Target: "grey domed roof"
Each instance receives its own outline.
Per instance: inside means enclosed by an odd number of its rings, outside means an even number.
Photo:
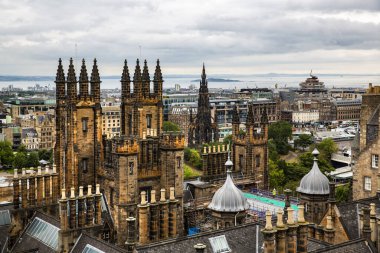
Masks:
[[[305,175],[302,179],[300,183],[300,185],[297,189],[298,192],[308,194],[320,195],[324,195],[329,194],[330,191],[329,186],[329,181],[327,177],[321,172],[318,166],[316,156],[320,153],[316,149],[311,153],[315,156],[313,166],[309,173]]]
[[[227,178],[223,186],[216,191],[211,202],[208,206],[208,208],[215,211],[224,212],[237,212],[247,210],[249,207],[249,205],[246,197],[244,196],[242,191],[236,187],[232,180],[230,169],[227,172]],[[231,162],[229,158],[226,165],[230,165]]]

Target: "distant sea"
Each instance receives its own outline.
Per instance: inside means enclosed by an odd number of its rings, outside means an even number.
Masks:
[[[257,87],[262,88],[273,88],[277,83],[279,88],[290,87],[298,87],[300,82],[302,82],[310,76],[306,75],[271,74],[266,74],[264,75],[246,75],[242,76],[236,75],[215,75],[210,77],[215,78],[219,78],[237,80],[236,82],[209,82],[209,88],[221,88],[225,89],[244,88],[253,88]],[[370,82],[376,85],[380,85],[380,75],[319,75],[319,80],[325,83],[328,88],[337,87],[355,87],[366,88]],[[25,88],[38,84],[42,86],[50,86],[54,87],[55,83],[53,77],[37,78],[39,79],[31,78],[21,78],[17,78],[0,81],[0,89],[12,85],[18,88]],[[164,88],[174,88],[174,84],[180,84],[182,88],[186,88],[192,85],[199,86],[199,83],[193,81],[199,77],[194,75],[186,76],[173,75],[164,77]],[[120,77],[104,77],[102,80],[101,89],[107,89],[120,88]]]

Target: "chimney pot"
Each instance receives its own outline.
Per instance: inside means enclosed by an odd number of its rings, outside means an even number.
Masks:
[[[304,205],[298,205],[298,222],[304,223],[305,222],[304,213]]]
[[[164,202],[165,200],[166,202],[165,194],[165,190],[163,187],[160,192],[161,192],[161,196],[160,201]]]
[[[175,200],[175,196],[174,187],[170,187],[170,200]]]
[[[14,178],[18,178],[18,170],[16,169],[14,169]]]
[[[141,193],[141,205],[146,205],[147,204],[146,197],[146,193],[147,192],[143,191]]]
[[[284,227],[283,218],[283,210],[279,209],[277,212],[277,222],[276,226],[280,228]]]
[[[71,187],[71,194],[70,198],[75,198],[75,188],[73,187]]]
[[[271,230],[273,229],[272,222],[272,215],[270,211],[268,209],[266,212],[266,219],[265,230]]]
[[[96,184],[96,195],[100,195],[101,194],[100,191],[100,184]]]
[[[156,192],[157,191],[153,190],[151,192],[151,203],[156,203]]]
[[[63,189],[61,191],[62,196],[61,199],[64,200],[66,199],[66,191],[67,190]]]
[[[80,186],[79,189],[79,197],[83,197],[83,186]]]
[[[88,185],[88,191],[87,195],[90,196],[92,195],[92,185]]]
[[[294,225],[295,224],[294,219],[294,213],[293,215],[294,210],[290,207],[288,207],[287,212],[288,210],[288,215],[287,224],[292,225]]]

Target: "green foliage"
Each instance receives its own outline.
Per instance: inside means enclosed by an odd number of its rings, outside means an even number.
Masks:
[[[350,197],[350,185],[348,184],[344,184],[346,185],[340,185],[336,187],[336,199],[339,203],[343,203],[349,201]]]
[[[184,179],[186,180],[192,178],[198,177],[201,176],[201,173],[195,170],[186,164],[184,166]]]
[[[202,161],[201,157],[199,153],[196,149],[186,148],[185,147],[184,153],[184,157],[185,161],[186,161],[192,166],[198,169],[201,169],[202,167]]]
[[[328,161],[332,160],[331,159],[331,155],[336,152],[338,151],[338,147],[334,141],[330,138],[328,138],[321,141],[321,142],[316,145],[316,147],[320,153],[319,157]]]
[[[180,127],[176,124],[172,122],[168,121],[164,121],[163,124],[163,131],[166,132],[171,132],[169,131],[177,132],[181,131]]]
[[[3,165],[12,165],[14,158],[14,156],[11,143],[7,141],[1,141],[0,144],[0,164]]]
[[[278,154],[286,155],[290,149],[290,145],[288,143],[288,139],[292,137],[292,127],[290,123],[285,121],[280,121],[274,123],[269,126],[268,133],[268,138],[273,140],[274,144],[275,144]]]
[[[269,178],[270,188],[275,188],[278,190],[282,191],[283,188],[285,184],[285,177],[284,172],[283,170],[279,168],[277,164],[271,160],[269,160]]]
[[[51,150],[42,149],[38,151],[38,156],[40,160],[51,161],[53,160],[53,151]]]
[[[314,157],[311,152],[307,152],[299,156],[299,162],[300,166],[308,170],[309,170],[312,168],[314,161]],[[323,157],[318,157],[318,166],[322,173],[329,172],[330,172],[335,169],[331,166],[330,162],[326,161]]]
[[[28,162],[27,159],[27,154],[23,152],[18,152],[15,156],[13,163],[13,167],[17,169],[20,169],[26,167]]]
[[[28,154],[27,159],[26,167],[35,167],[39,166],[39,159],[38,152],[32,152]]]
[[[272,139],[270,140],[268,140],[268,147],[269,155],[269,159],[273,161],[277,161],[279,159],[279,155],[276,148],[276,145]]]
[[[18,147],[17,152],[25,153],[26,155],[27,151],[26,146],[22,144]]]
[[[232,134],[230,134],[226,136],[223,140],[223,144],[228,145],[232,143]]]
[[[294,141],[294,146],[297,147],[301,147],[304,151],[306,147],[310,146],[313,142],[312,136],[310,135],[304,134],[299,135],[299,138]]]

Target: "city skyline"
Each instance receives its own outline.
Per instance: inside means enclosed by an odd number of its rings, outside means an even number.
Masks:
[[[364,2],[350,1],[310,1],[306,4],[300,1],[257,1],[253,2],[240,0],[236,2],[226,1],[159,2],[149,1],[93,1],[77,3],[72,0],[64,3],[47,1],[4,1],[0,2],[2,13],[0,20],[0,53],[3,57],[0,61],[0,75],[51,75],[56,72],[55,65],[60,56],[66,63],[71,56],[79,60],[84,57],[89,63],[96,56],[102,71],[102,75],[120,75],[121,67],[125,58],[133,65],[137,58],[146,59],[152,64],[158,57],[161,61],[164,74],[198,74],[202,63],[205,62],[209,74],[256,74],[275,73],[296,74],[305,73],[312,69],[317,73],[370,74],[379,74],[378,66],[380,37],[378,32],[380,27],[380,3],[375,0],[369,0]]]

